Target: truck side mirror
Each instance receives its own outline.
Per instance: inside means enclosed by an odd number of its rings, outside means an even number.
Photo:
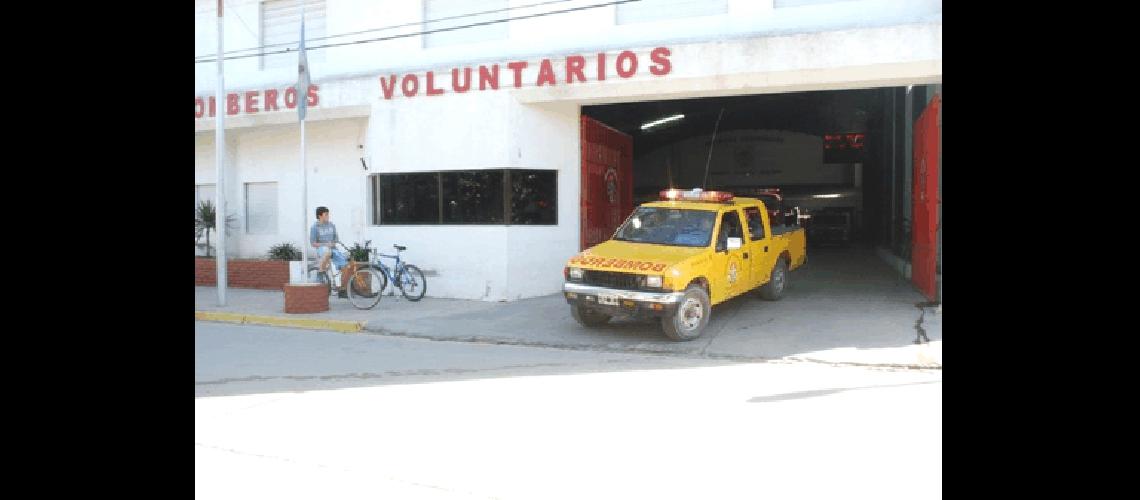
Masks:
[[[742,247],[742,238],[736,237],[728,237],[727,240],[727,250],[733,250],[738,249]]]

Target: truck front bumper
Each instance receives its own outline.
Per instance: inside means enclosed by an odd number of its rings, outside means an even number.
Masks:
[[[610,315],[623,314],[635,316],[648,316],[659,317],[668,315],[673,313],[684,295],[683,292],[654,292],[617,289],[569,282],[565,282],[563,286],[564,296],[569,304],[573,306],[579,305]]]

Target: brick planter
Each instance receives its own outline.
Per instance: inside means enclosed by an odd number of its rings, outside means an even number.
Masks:
[[[284,313],[317,313],[329,310],[329,295],[327,287],[319,282],[310,284],[285,284],[284,289],[285,304]]]
[[[289,261],[250,259],[227,259],[227,286],[235,288],[244,288],[278,290],[282,290],[289,281]],[[196,257],[195,264],[195,286],[216,286],[216,276],[217,272],[215,259],[202,257]]]

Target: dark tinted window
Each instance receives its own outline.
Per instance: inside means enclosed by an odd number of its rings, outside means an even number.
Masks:
[[[441,172],[443,211],[443,223],[461,224],[465,223],[486,224],[500,224],[504,221],[503,188],[503,170],[488,170],[483,171]]]
[[[439,220],[439,179],[437,173],[416,173],[414,174],[389,174],[380,176],[380,188],[379,205],[381,209],[381,224],[437,224]]]
[[[765,237],[763,227],[761,214],[759,209],[755,207],[744,208],[750,236],[753,241],[762,239]]]
[[[510,210],[511,224],[519,224],[552,225],[557,224],[557,186],[556,177],[557,171],[547,170],[508,170],[511,187]]]
[[[557,170],[533,170],[495,169],[401,174],[376,174],[371,179],[373,210],[372,223],[377,225],[422,224],[496,224],[557,225]]]

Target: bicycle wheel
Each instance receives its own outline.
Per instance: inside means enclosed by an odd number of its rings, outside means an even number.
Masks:
[[[353,275],[349,278],[347,294],[349,299],[353,306],[359,309],[369,309],[375,306],[379,302],[382,297],[382,284],[383,274],[377,270],[367,266],[360,266]]]
[[[331,295],[331,283],[327,272],[320,272],[318,266],[312,265],[308,267],[306,275],[306,282],[311,283],[323,283],[326,287],[326,293]]]
[[[410,301],[418,301],[423,298],[426,292],[426,280],[423,273],[415,265],[407,265],[397,278],[397,284],[400,288],[403,296]]]

